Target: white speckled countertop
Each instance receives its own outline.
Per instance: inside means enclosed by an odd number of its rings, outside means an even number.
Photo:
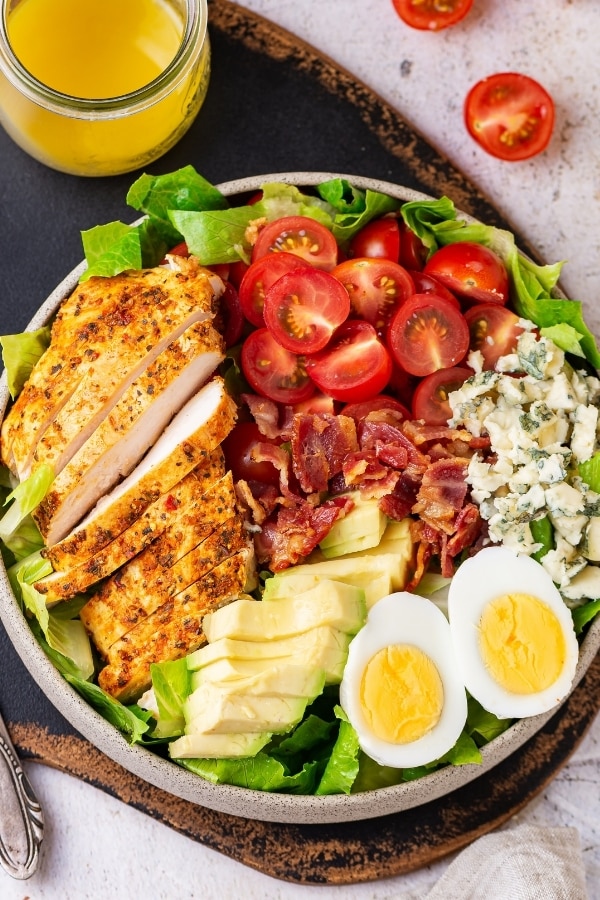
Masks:
[[[600,290],[600,60],[596,41],[600,32],[600,5],[592,0],[477,0],[464,23],[437,35],[409,30],[396,16],[390,0],[246,0],[241,4],[288,29],[335,60],[392,104],[482,190],[547,261],[568,260],[561,283],[571,297],[585,302],[589,321],[600,334],[600,313],[597,301]],[[64,774],[36,765],[26,768],[46,812],[47,829],[40,869],[30,881],[20,884],[0,870],[1,900],[142,900],[171,900],[239,898],[246,900],[309,900],[423,899],[447,866],[447,860],[403,877],[349,887],[306,887],[281,883],[238,864],[182,836],[111,797]],[[514,70],[535,76],[555,98],[558,115],[553,139],[546,153],[530,161],[508,165],[487,155],[468,138],[462,122],[462,101],[470,86],[486,74]],[[543,794],[505,827],[521,822],[575,826],[580,833],[589,898],[600,899],[600,722],[598,718],[576,753]]]

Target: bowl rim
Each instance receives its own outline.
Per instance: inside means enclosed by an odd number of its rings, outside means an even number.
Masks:
[[[137,744],[129,744],[121,733],[88,704],[57,670],[39,645],[13,595],[4,564],[0,564],[0,618],[10,639],[29,672],[48,699],[72,726],[105,755],[145,781],[175,796],[218,812],[260,821],[299,824],[316,824],[366,820],[410,809],[447,795],[484,774],[520,748],[555,715],[565,701],[543,714],[518,721],[482,748],[482,763],[443,767],[415,781],[349,795],[341,794],[321,796],[272,793],[224,784],[214,784]],[[334,178],[344,178],[359,189],[380,191],[403,201],[433,199],[431,195],[375,178],[328,172],[287,172],[246,177],[215,185],[228,197],[258,190],[263,183],[276,182],[309,187]],[[61,302],[75,287],[86,266],[82,261],[53,290],[26,327],[27,332],[45,325]],[[600,616],[591,625],[581,645],[572,691],[584,675],[600,647]],[[5,370],[0,379],[0,420],[10,400]],[[472,223],[479,220],[457,209],[459,217]]]

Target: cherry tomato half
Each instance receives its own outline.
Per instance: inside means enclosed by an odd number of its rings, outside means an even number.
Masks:
[[[452,411],[448,399],[449,394],[460,387],[474,373],[471,369],[464,367],[452,367],[442,369],[422,379],[417,388],[413,397],[412,411],[415,419],[424,420],[427,424],[436,425],[445,425],[452,416]]]
[[[415,287],[415,293],[423,294],[430,293],[435,294],[460,309],[460,304],[458,298],[453,294],[437,279],[433,276],[421,271],[409,271]]]
[[[473,0],[426,0],[392,0],[395,9],[401,19],[410,26],[417,29],[436,31],[454,25],[464,18],[471,8]]]
[[[350,250],[353,257],[381,258],[397,262],[400,254],[400,232],[398,220],[391,216],[385,216],[370,222],[359,231],[350,242]]]
[[[314,384],[308,376],[303,360],[280,346],[266,327],[250,333],[243,344],[240,358],[243,374],[253,389],[259,394],[277,402],[292,405],[307,399],[315,392]]]
[[[289,272],[275,281],[265,294],[263,312],[265,323],[277,341],[286,349],[297,354],[312,354],[322,349],[329,341],[335,329],[345,321],[350,311],[350,300],[347,290],[338,280],[328,273],[318,269],[305,266],[300,269]]]
[[[353,314],[372,324],[378,332],[384,329],[392,313],[410,296],[414,293],[414,284],[408,272],[398,264],[387,259],[357,258],[344,261],[334,268],[331,273],[344,287],[349,295]]]
[[[309,217],[299,216],[289,216],[277,219],[264,226],[260,231],[253,249],[252,262],[272,252],[287,252],[299,256],[312,266],[329,271],[336,265],[338,252],[337,243],[333,235],[325,226]]]
[[[424,268],[426,274],[431,275],[443,284],[453,293],[471,302],[506,304],[509,298],[509,282],[507,270],[499,256],[492,250],[480,244],[469,242],[459,242],[440,247],[428,260]]]
[[[334,399],[347,403],[361,402],[379,394],[386,385],[391,374],[392,366],[390,357],[386,349],[379,339],[373,326],[363,320],[347,320],[336,332],[327,348],[306,360],[307,369],[312,379],[320,390]]]
[[[507,308],[493,304],[482,304],[471,307],[464,315],[470,330],[470,349],[481,351],[484,361],[484,369],[493,369],[501,356],[514,352],[519,335],[523,333],[523,329],[519,324],[519,317]]]
[[[223,442],[222,446],[228,468],[232,471],[234,480],[257,481],[267,484],[279,485],[279,472],[273,464],[267,461],[254,461],[252,454],[253,448],[258,443],[280,443],[271,441],[261,433],[256,422],[238,422]]]
[[[466,97],[464,108],[465,123],[469,133],[482,148],[492,155],[503,160],[516,161],[527,159],[543,151],[549,143],[553,131],[555,114],[554,102],[546,90],[534,79],[518,73],[499,73],[483,79],[473,86]]]
[[[390,323],[387,336],[388,345],[394,359],[404,371],[417,376],[426,376],[440,369],[454,366],[464,358],[469,348],[469,328],[463,315],[455,306],[433,294],[417,294],[407,301],[395,314]]]
[[[258,327],[264,327],[265,323],[263,313],[264,299],[266,291],[282,276],[295,269],[306,269],[306,262],[292,253],[281,252],[269,254],[252,263],[243,276],[239,288],[239,296],[242,310],[247,320]]]

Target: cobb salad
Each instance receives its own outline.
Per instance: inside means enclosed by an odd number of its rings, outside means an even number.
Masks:
[[[134,226],[113,222],[82,234],[88,268],[52,326],[1,339],[14,410],[72,311],[80,322],[87,290],[109,291],[120,277],[133,293],[133,273],[143,272],[145,296],[200,277],[216,303],[193,323],[199,390],[182,407],[194,415],[199,456],[161,494],[165,506],[152,517],[156,496],[126,521],[69,569],[64,561],[86,538],[79,519],[55,540],[47,540],[63,481],[48,427],[19,465],[18,441],[31,422],[9,411],[2,429],[6,512],[0,523],[4,559],[16,594],[41,645],[68,681],[132,742],[139,742],[207,779],[263,790],[324,794],[361,791],[417,778],[441,766],[479,762],[480,748],[519,718],[552,709],[571,689],[581,634],[600,608],[600,467],[598,412],[600,355],[577,302],[553,296],[562,265],[539,266],[518,253],[512,234],[459,217],[450,199],[403,202],[336,177],[310,190],[268,182],[257,195],[228,199],[188,166],[170,175],[138,178],[126,200],[145,217]],[[107,495],[124,489],[142,465],[147,476],[172,424],[168,403],[164,421]],[[144,655],[132,638],[138,630],[152,648],[139,672],[132,657]],[[121,606],[135,570],[135,609]],[[189,613],[193,586],[204,604],[193,622]],[[163,384],[144,373],[149,397]],[[178,590],[194,553],[194,575]],[[189,499],[199,479],[203,477],[199,504]],[[134,330],[119,307],[118,328]],[[189,354],[187,330],[177,347]],[[86,362],[102,359],[103,345]],[[208,416],[206,391],[215,396]]]

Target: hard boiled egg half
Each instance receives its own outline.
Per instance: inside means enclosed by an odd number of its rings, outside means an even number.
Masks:
[[[370,610],[365,624],[351,642],[340,690],[341,705],[358,735],[360,746],[365,753],[381,765],[402,768],[424,765],[441,757],[454,746],[465,724],[467,713],[466,693],[455,661],[448,619],[430,600],[407,592],[397,592],[381,599]]]
[[[550,577],[538,562],[528,556],[517,556],[512,550],[501,546],[485,548],[459,567],[450,585],[448,603],[450,627],[460,674],[469,693],[487,710],[500,718],[518,718],[540,714],[553,708],[567,695],[572,685],[578,658],[578,645],[570,612]]]

